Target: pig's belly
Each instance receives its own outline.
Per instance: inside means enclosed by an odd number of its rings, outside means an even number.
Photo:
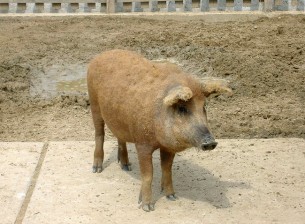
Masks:
[[[112,103],[105,102],[101,105],[100,103],[100,108],[102,117],[105,122],[105,123],[109,129],[110,129],[114,136],[123,141],[135,143],[136,139],[133,132],[132,131],[132,126],[133,122],[130,118],[130,116],[126,110],[124,113],[124,110],[113,105],[113,101]]]
[[[127,142],[135,143],[136,141],[128,129],[124,128],[124,124],[122,124],[119,122],[118,121],[114,122],[110,121],[106,118],[105,117],[105,122],[107,126],[116,138],[122,141]]]

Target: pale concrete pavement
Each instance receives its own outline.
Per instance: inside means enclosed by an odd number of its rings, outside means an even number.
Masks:
[[[177,155],[173,167],[174,177],[174,184],[179,200],[174,202],[166,200],[160,190],[160,177],[159,152],[154,153],[154,178],[153,187],[156,211],[147,213],[138,208],[137,199],[140,187],[140,176],[137,158],[133,145],[129,145],[129,154],[132,165],[132,172],[122,171],[116,161],[116,142],[105,142],[105,154],[104,171],[99,174],[90,173],[94,146],[94,142],[83,142],[14,143],[0,143],[0,223],[7,224],[14,223],[104,223],[255,223],[304,223],[305,217],[305,139],[252,139],[248,140],[219,140],[219,146],[213,152],[200,152],[195,149],[191,149]]]

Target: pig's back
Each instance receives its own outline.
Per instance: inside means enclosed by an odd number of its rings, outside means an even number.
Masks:
[[[88,85],[89,93],[99,104],[102,116],[108,126],[117,137],[129,142],[135,142],[141,139],[146,141],[148,137],[153,139],[154,133],[154,118],[157,105],[160,98],[170,82],[164,69],[164,65],[155,64],[148,60],[132,52],[121,50],[113,50],[104,53],[98,56],[90,63],[88,71]]]

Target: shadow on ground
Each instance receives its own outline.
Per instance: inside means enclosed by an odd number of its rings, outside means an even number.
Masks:
[[[176,156],[173,165],[173,177],[174,187],[177,197],[184,198],[194,201],[198,201],[207,202],[217,208],[228,208],[232,206],[226,194],[229,188],[249,189],[248,188],[252,187],[244,182],[222,181],[220,177],[214,175],[213,172],[200,165],[194,163],[191,158],[189,159],[183,158],[186,156]],[[154,199],[157,201],[165,196],[161,191],[161,171],[159,150],[155,150],[153,157],[154,174],[153,183],[153,189]],[[121,171],[126,172],[134,179],[140,180],[140,173],[137,155],[134,145],[130,144],[128,146],[129,159],[132,164],[132,171]],[[113,150],[104,161],[104,170],[112,163],[117,163],[117,150]]]

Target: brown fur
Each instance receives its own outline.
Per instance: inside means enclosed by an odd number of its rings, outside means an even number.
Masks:
[[[165,105],[170,106],[174,105],[174,104],[178,103],[179,100],[187,101],[192,98],[193,94],[191,90],[187,87],[178,86],[178,87],[172,89],[168,95],[168,96],[165,97],[163,101]]]
[[[172,183],[171,168],[175,153],[192,146],[200,147],[203,143],[213,139],[209,131],[205,112],[203,108],[206,97],[212,93],[230,89],[213,81],[210,85],[207,81],[203,83],[192,77],[183,73],[177,66],[167,63],[154,63],[133,52],[121,50],[113,50],[105,52],[93,59],[88,68],[88,89],[95,130],[95,136],[96,144],[94,156],[94,172],[101,172],[103,160],[104,125],[106,124],[118,139],[119,145],[118,157],[123,168],[129,167],[128,155],[125,142],[132,142],[136,144],[142,179],[142,186],[140,194],[140,199],[144,210],[149,211],[154,209],[152,199],[151,185],[153,173],[152,162],[152,153],[160,147],[161,156],[162,178],[161,185],[165,192],[171,199],[175,198]]]

